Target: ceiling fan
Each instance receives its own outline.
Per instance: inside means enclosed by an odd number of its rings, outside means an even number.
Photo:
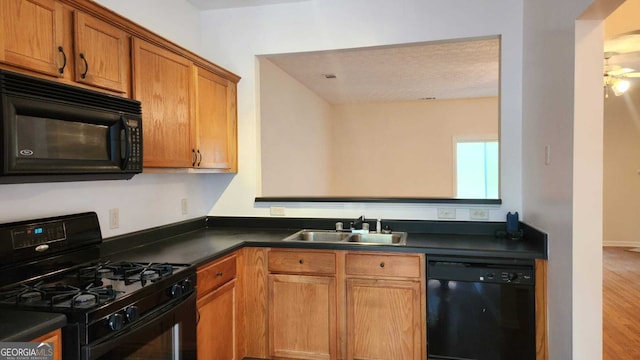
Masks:
[[[640,30],[623,34],[616,37],[605,42],[604,63],[604,75],[603,79],[605,94],[605,98],[607,98],[610,90],[618,97],[628,90],[631,85],[629,78],[640,78],[640,71],[635,69],[640,67]]]
[[[635,69],[628,67],[624,67],[620,65],[608,65],[608,57],[605,57],[605,62],[603,78],[603,82],[605,89],[605,98],[608,98],[609,89],[613,92],[615,96],[620,96],[630,88],[631,83],[627,78],[640,78],[640,71],[636,71]]]

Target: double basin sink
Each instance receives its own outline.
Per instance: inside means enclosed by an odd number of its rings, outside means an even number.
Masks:
[[[392,245],[401,246],[406,244],[407,232],[377,233],[359,233],[342,231],[328,230],[312,230],[304,229],[282,240],[285,241],[308,242],[323,243],[344,244],[383,245]]]

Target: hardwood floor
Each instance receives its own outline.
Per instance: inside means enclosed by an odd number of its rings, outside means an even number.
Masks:
[[[603,247],[603,360],[640,359],[640,252],[629,251],[630,248],[614,247]]]

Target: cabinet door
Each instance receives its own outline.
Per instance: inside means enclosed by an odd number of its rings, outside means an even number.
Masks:
[[[421,285],[419,281],[388,280],[362,279],[353,278],[347,280],[347,359],[421,359],[422,349],[422,339],[425,333],[421,327],[423,310],[421,306]]]
[[[124,31],[79,11],[75,11],[75,81],[122,93],[128,93],[128,77],[130,59],[128,35]]]
[[[35,342],[46,342],[44,343],[53,342],[53,360],[62,360],[61,336],[61,330],[57,329],[42,336],[30,341]]]
[[[237,359],[236,340],[236,292],[235,279],[231,281],[212,292],[204,296],[197,301],[197,305],[199,317],[197,328],[197,342],[198,360],[204,360],[208,359],[215,360],[230,360]]]
[[[237,138],[236,131],[237,114],[236,107],[236,84],[197,66],[196,86],[196,98],[197,114],[196,131],[198,159],[196,166],[200,168],[218,169],[230,172],[237,172],[236,159]]]
[[[133,49],[134,67],[133,71],[134,83],[134,98],[142,102],[143,120],[144,167],[192,167],[193,161],[191,142],[192,86],[192,65],[190,61],[172,52],[141,40],[133,38]]]
[[[337,342],[336,307],[336,284],[335,277],[321,276],[279,275],[269,275],[268,279],[269,297],[269,340],[270,356],[277,358],[310,359],[335,359]]]
[[[61,69],[64,63],[63,50],[69,56],[69,51],[62,48],[63,32],[63,22],[62,5],[55,0],[1,0],[0,5],[0,12],[2,19],[0,26],[2,30],[0,34],[0,62],[45,74],[53,76],[61,76]]]

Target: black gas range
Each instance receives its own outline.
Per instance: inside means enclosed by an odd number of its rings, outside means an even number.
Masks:
[[[69,324],[62,329],[63,359],[196,359],[195,267],[186,264],[118,261],[113,263],[100,258],[99,244],[102,240],[98,218],[94,212],[18,222],[0,225],[0,307],[32,311],[64,313]]]

